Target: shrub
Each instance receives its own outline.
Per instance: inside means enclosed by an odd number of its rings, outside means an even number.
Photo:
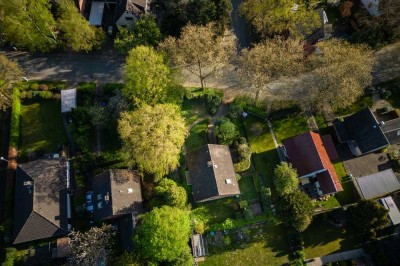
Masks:
[[[37,95],[37,97],[41,98],[42,99],[50,99],[54,96],[53,95],[50,91],[39,91]]]
[[[39,88],[39,84],[35,83],[33,83],[30,85],[30,89],[33,90],[38,90]]]
[[[261,199],[262,207],[264,212],[268,212],[266,211],[269,210],[271,203],[271,189],[268,187],[262,187],[261,190]]]
[[[19,137],[20,125],[21,105],[20,98],[20,92],[18,88],[14,88],[13,90],[12,101],[11,124],[10,122],[10,147],[17,148],[18,148]]]
[[[206,100],[206,104],[209,110],[210,114],[215,114],[217,110],[219,105],[220,105],[222,98],[220,96],[216,95],[206,94],[208,95],[205,95]]]
[[[229,235],[225,235],[223,239],[224,244],[227,245],[231,245],[232,244],[232,240],[230,236]]]
[[[239,203],[240,208],[243,209],[247,208],[248,206],[248,202],[245,200],[241,201]]]
[[[389,90],[387,90],[385,91],[381,93],[380,92],[380,97],[383,99],[387,99],[392,96],[392,92]]]
[[[246,221],[249,221],[254,219],[254,215],[253,211],[249,208],[245,208],[247,209],[244,209],[244,216]]]
[[[351,10],[353,6],[353,2],[351,1],[345,1],[340,7],[340,11],[341,15],[343,18],[350,17],[351,15]]]
[[[238,182],[241,178],[241,175],[237,173],[236,173],[235,177],[236,175],[236,179]]]
[[[203,234],[205,231],[205,225],[203,221],[197,219],[193,219],[192,221],[193,225],[193,229],[195,232],[195,233],[199,234]]]
[[[241,159],[241,160],[245,160],[249,158],[250,158],[251,154],[251,148],[246,144],[239,144],[237,150],[239,155]]]
[[[50,88],[45,84],[40,84],[39,86],[39,90],[46,91]]]
[[[229,218],[227,218],[222,224],[222,229],[225,230],[232,229],[235,225],[235,224],[234,220],[233,220]]]
[[[228,113],[228,117],[234,120],[234,119],[238,119],[242,114],[243,112],[243,108],[240,106],[235,104],[231,104],[229,107]]]
[[[236,130],[236,126],[229,119],[223,118],[218,120],[215,127],[215,133],[219,140],[221,144],[230,145],[231,145],[233,141],[238,135],[238,131]]]
[[[261,181],[261,179],[259,175],[257,174],[253,174],[253,177],[252,175],[254,185],[257,192],[260,193],[262,188],[261,183],[260,179]]]
[[[5,251],[6,252],[5,256],[5,260],[2,264],[2,266],[13,266],[15,261],[16,255],[16,251],[18,251],[14,248],[6,248]]]
[[[250,168],[251,164],[250,158],[243,160],[238,163],[234,164],[235,173],[236,172],[242,172],[246,171]]]
[[[247,144],[247,141],[245,137],[239,137],[239,143],[242,144]]]

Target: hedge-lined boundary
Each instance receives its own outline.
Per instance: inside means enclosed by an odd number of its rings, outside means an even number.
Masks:
[[[10,132],[10,141],[9,145],[11,149],[12,148],[18,149],[19,140],[20,128],[21,105],[20,98],[20,93],[19,88],[13,88],[12,101],[12,111],[11,115]]]

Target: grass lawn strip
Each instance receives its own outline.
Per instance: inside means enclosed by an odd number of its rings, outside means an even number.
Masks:
[[[272,121],[272,123],[276,138],[279,144],[284,139],[292,137],[306,132],[310,130],[309,129],[305,116],[295,116],[293,117],[289,117],[284,119]]]
[[[27,154],[28,152],[40,149],[46,152],[55,152],[58,145],[63,145],[66,141],[66,137],[60,112],[61,108],[61,103],[57,100],[41,100],[43,101],[26,104],[23,103],[21,107],[21,119],[20,142],[20,153]]]
[[[202,266],[236,265],[240,266],[257,265],[282,265],[288,262],[287,252],[288,248],[287,242],[283,225],[268,223],[240,229],[241,236],[245,236],[240,240],[235,240],[235,235],[239,231],[230,231],[228,237],[232,240],[230,244],[221,243],[223,244],[218,246],[208,244],[209,245],[210,256],[207,256],[205,261],[199,264]]]
[[[304,237],[304,242],[306,257],[308,259],[323,256],[337,252],[349,250],[357,248],[358,242],[348,233],[345,230],[336,228],[319,219],[315,219],[312,223],[307,230],[303,233]]]
[[[185,143],[187,151],[188,152],[192,151],[201,147],[207,144],[206,138],[206,134],[208,125],[208,121],[206,119],[201,122],[193,126],[190,131]]]

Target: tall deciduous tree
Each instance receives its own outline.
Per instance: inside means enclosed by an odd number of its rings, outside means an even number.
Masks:
[[[374,61],[372,53],[365,45],[353,45],[345,41],[336,39],[332,39],[317,44],[317,49],[313,54],[308,57],[308,62],[313,70],[303,77],[301,86],[303,92],[299,95],[299,99],[304,103],[309,103],[311,100],[311,105],[318,109],[323,109],[325,105],[330,105],[335,109],[348,107],[352,104],[363,94],[366,87],[371,84],[372,80],[371,72]]]
[[[286,31],[293,35],[298,36],[311,33],[315,28],[319,27],[320,19],[317,11],[313,9],[317,0],[245,0],[240,7],[240,11],[244,16],[254,27],[259,34],[264,37],[276,34],[284,34]]]
[[[178,208],[174,208],[167,206],[160,208],[156,208],[144,215],[140,226],[135,229],[134,241],[138,252],[142,258],[157,263],[167,262],[173,265],[192,265],[193,263],[188,244],[191,229],[190,222],[189,212]]]
[[[181,115],[178,107],[171,104],[160,104],[153,107],[146,105],[132,112],[128,112],[122,113],[119,123],[118,129],[124,144],[124,149],[127,155],[127,159],[130,164],[137,163],[144,171],[155,175],[156,179],[160,179],[171,171],[176,169],[179,164],[179,155],[185,139],[186,132],[186,128],[184,120]]]
[[[15,45],[19,48],[25,48],[33,52],[37,51],[44,52],[49,51],[57,46],[56,29],[56,23],[50,11],[50,4],[48,0],[0,0],[0,26],[4,35],[4,38]]]
[[[116,234],[115,229],[110,225],[104,225],[101,227],[93,227],[89,230],[83,233],[78,231],[72,231],[69,235],[69,257],[71,258],[70,265],[105,265],[109,262],[111,258],[113,239]]]
[[[304,231],[309,225],[311,223],[314,211],[313,210],[313,204],[311,200],[303,191],[297,190],[289,194],[284,195],[280,197],[277,203],[277,211],[283,222],[291,226],[296,230],[300,232]]]
[[[144,46],[138,46],[131,50],[126,60],[126,65],[124,71],[124,77],[126,84],[123,90],[123,94],[130,99],[137,105],[144,104],[154,105],[158,103],[162,102],[166,99],[168,90],[170,69],[164,62],[162,55],[156,52],[153,48]]]
[[[394,37],[400,37],[400,15],[399,17],[400,9],[400,2],[396,0],[385,0],[379,2],[379,10],[380,16],[379,18],[385,22],[390,29],[389,29],[392,33]]]
[[[371,231],[373,235],[376,230],[384,228],[389,222],[387,215],[389,211],[383,206],[374,201],[370,200],[360,200],[357,204],[349,207],[347,211],[349,218],[349,222],[359,231],[363,233],[370,232]]]
[[[264,96],[273,99],[278,97],[278,94],[269,87],[269,84],[273,81],[294,76],[305,71],[305,65],[303,44],[301,41],[292,39],[286,40],[280,38],[276,38],[256,45],[251,49],[246,49],[242,50],[239,62],[239,76],[243,87],[248,88],[255,94],[255,99],[257,102],[262,91]]]
[[[22,76],[22,71],[16,62],[10,60],[5,56],[0,54],[0,110],[4,110],[12,105],[12,89],[9,82],[16,80],[20,80]]]
[[[222,37],[215,34],[213,24],[208,24],[205,26],[198,26],[190,24],[184,27],[179,38],[169,37],[160,45],[162,50],[166,52],[170,59],[173,65],[183,67],[198,77],[202,88],[205,88],[205,83],[206,79],[215,74],[219,74],[222,66],[227,63],[235,51],[235,44],[233,39],[225,39]]]
[[[154,47],[161,41],[162,37],[160,30],[158,26],[154,17],[150,15],[144,15],[137,21],[133,29],[121,27],[119,28],[114,44],[115,48],[120,52],[126,54],[133,48],[140,45],[146,46],[150,46]]]
[[[187,197],[186,190],[182,187],[178,186],[176,182],[170,179],[166,178],[163,178],[155,188],[155,195],[162,198],[162,201],[166,204],[173,207],[183,208],[186,205],[187,201]]]
[[[58,20],[58,26],[66,42],[67,46],[76,51],[84,51],[88,52],[94,49],[99,48],[105,37],[105,35],[101,28],[97,29],[95,26],[91,26],[87,20],[82,16],[75,5],[74,1],[70,0],[60,0],[59,2],[60,16]]]
[[[275,168],[274,172],[275,178],[274,182],[277,192],[281,195],[286,195],[291,193],[298,189],[299,185],[299,182],[298,175],[296,170],[292,168],[291,164],[290,164],[286,162],[283,162]]]

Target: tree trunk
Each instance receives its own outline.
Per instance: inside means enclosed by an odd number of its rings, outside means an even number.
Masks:
[[[258,102],[259,97],[261,89],[258,89],[256,92],[255,100],[255,104],[259,103]]]

